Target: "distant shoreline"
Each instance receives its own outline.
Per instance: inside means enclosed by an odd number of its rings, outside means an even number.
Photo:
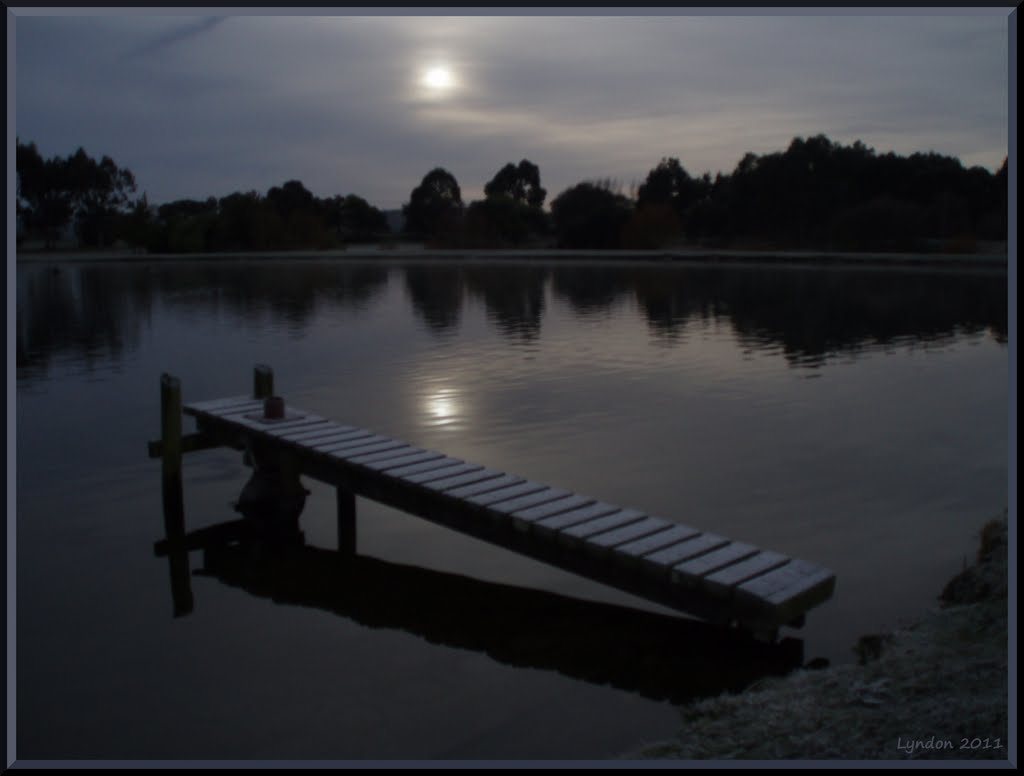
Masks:
[[[545,249],[516,250],[438,250],[415,247],[377,248],[359,248],[348,250],[257,252],[177,253],[156,254],[121,251],[34,251],[16,253],[16,262],[20,264],[114,262],[144,264],[169,262],[252,261],[434,261],[485,262],[501,261],[590,262],[724,263],[735,264],[836,265],[969,267],[1007,269],[1008,253],[960,254],[801,251],[676,249],[672,250],[567,250]]]

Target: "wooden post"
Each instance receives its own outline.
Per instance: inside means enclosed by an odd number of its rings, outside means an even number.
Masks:
[[[183,499],[182,492],[182,447],[181,396],[180,381],[172,375],[165,373],[161,377],[161,430],[162,488],[164,508],[164,517],[169,539],[184,535]]]
[[[273,376],[273,371],[271,367],[264,365],[256,365],[254,368],[254,383],[253,396],[257,399],[264,399],[274,395]]]
[[[174,616],[182,616],[192,611],[193,603],[190,581],[188,554],[183,545],[185,535],[182,470],[182,425],[180,380],[165,372],[161,377],[161,439],[163,512],[166,538],[173,549],[168,555],[171,579]]]
[[[336,486],[337,502],[338,552],[342,557],[356,555],[356,511],[355,494],[351,491],[340,486]]]

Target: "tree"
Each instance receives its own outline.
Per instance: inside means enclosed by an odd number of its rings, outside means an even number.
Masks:
[[[539,168],[528,160],[524,159],[519,162],[518,166],[508,163],[498,171],[492,180],[485,185],[484,191],[487,199],[493,199],[504,197],[525,206],[541,209],[547,192],[540,184]]]
[[[106,245],[113,242],[124,215],[134,205],[129,195],[137,189],[133,174],[127,169],[119,168],[110,157],[104,156],[98,163],[81,148],[67,158],[54,157],[44,161],[34,143],[24,145],[17,141],[18,190],[18,212],[28,230],[42,233],[47,247],[52,247],[59,234],[73,219],[80,241],[86,245]]]
[[[25,146],[18,139],[16,150],[17,184],[17,211],[28,234],[39,234],[43,236],[46,249],[53,247],[61,231],[68,223],[72,212],[71,195],[64,185],[64,162],[58,158],[43,160],[34,142]]]
[[[339,240],[346,242],[368,242],[379,239],[391,232],[385,214],[361,197],[354,194],[350,194],[345,197],[336,196],[323,201],[328,227],[333,229]]]
[[[552,218],[560,247],[569,248],[589,248],[608,249],[620,247],[620,232],[630,215],[630,204],[627,198],[615,192],[608,183],[582,182],[560,193],[551,203]]]
[[[104,246],[113,242],[120,214],[127,213],[133,203],[129,195],[136,191],[135,177],[129,170],[120,168],[107,156],[103,156],[98,164],[80,147],[65,163],[66,184],[70,192],[77,233],[82,244],[93,246]]]
[[[430,171],[423,179],[420,185],[411,192],[410,201],[403,206],[402,211],[405,218],[405,230],[408,234],[433,239],[450,236],[454,233],[459,223],[463,209],[460,189],[454,176],[445,169],[439,167]]]

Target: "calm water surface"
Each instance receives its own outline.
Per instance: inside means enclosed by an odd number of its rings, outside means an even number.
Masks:
[[[732,689],[814,657],[849,662],[856,637],[918,615],[973,551],[978,528],[1007,505],[1007,286],[1005,273],[653,265],[264,262],[17,266],[17,741],[19,758],[585,758],[613,756],[674,732],[681,722],[673,702]],[[175,618],[167,560],[153,554],[162,533],[158,461],[147,460],[145,443],[159,433],[159,374],[180,376],[186,401],[245,393],[255,362],[274,366],[277,390],[296,406],[457,456],[827,565],[837,573],[837,591],[781,649],[766,652],[636,599],[368,501],[359,500],[359,560],[347,567],[337,563],[333,491],[312,480],[302,524],[308,546],[288,562],[242,553],[190,553],[192,612]],[[237,452],[213,449],[184,459],[187,527],[211,526],[236,517],[231,507],[249,473]]]

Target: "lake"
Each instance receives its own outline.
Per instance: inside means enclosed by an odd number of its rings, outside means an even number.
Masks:
[[[284,260],[17,264],[16,480],[17,496],[17,753],[19,759],[518,759],[613,757],[674,733],[683,724],[675,703],[741,687],[815,658],[849,663],[856,638],[917,617],[973,553],[981,526],[1008,506],[1008,372],[1007,272],[958,268],[846,268],[668,263]],[[159,377],[165,371],[181,378],[185,402],[246,393],[258,362],[274,367],[276,391],[298,407],[456,456],[828,566],[837,574],[836,594],[774,648],[756,648],[719,629],[367,500],[358,501],[358,559],[339,564],[333,489],[312,480],[301,523],[307,545],[288,563],[245,551],[193,552],[188,557],[191,611],[175,613],[168,562],[153,552],[163,533],[159,462],[146,457],[146,441],[159,437]],[[236,450],[189,453],[184,462],[186,524],[190,530],[238,518],[232,507],[250,472]]]

